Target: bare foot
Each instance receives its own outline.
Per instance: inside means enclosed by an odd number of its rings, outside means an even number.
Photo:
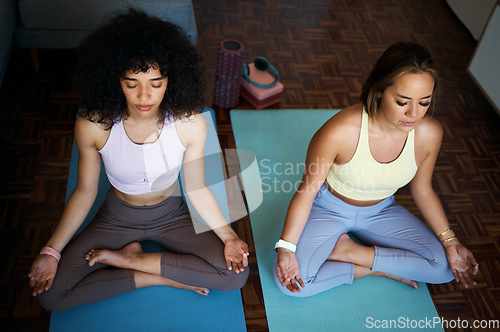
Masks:
[[[391,274],[379,271],[373,271],[370,269],[366,267],[357,265],[354,265],[355,270],[354,271],[354,279],[358,279],[367,276],[377,276],[384,277],[404,283],[408,284],[409,285],[413,288],[418,290],[418,284],[416,281],[403,278],[392,275]]]
[[[194,291],[196,293],[203,296],[207,296],[209,293],[209,289],[201,287],[192,286],[183,284],[166,278],[162,278],[167,280],[165,284],[166,286],[183,289]]]
[[[131,266],[131,262],[141,254],[143,253],[142,248],[139,242],[132,242],[118,250],[96,249],[90,250],[85,256],[86,260],[89,262],[89,266],[93,266],[97,262],[109,265],[120,268],[127,268]]]
[[[152,286],[166,286],[176,288],[184,289],[193,291],[198,294],[205,296],[209,294],[209,289],[203,287],[193,286],[185,284],[163,277],[159,275],[152,274],[139,271],[134,271],[134,277],[136,288],[140,288]]]
[[[349,257],[353,250],[355,250],[359,245],[354,242],[348,235],[344,233],[345,234],[341,234],[337,241],[333,250],[327,260],[346,262],[350,262]]]
[[[194,287],[197,288],[192,290],[200,295],[205,296],[207,296],[209,294],[209,290],[205,288],[198,287]]]
[[[352,263],[357,265],[364,266],[370,268],[373,266],[373,262],[375,254],[375,250],[374,247],[361,245],[353,241],[346,233],[340,235],[338,239],[336,244],[327,260],[345,262]]]
[[[418,284],[416,281],[399,277],[386,273],[378,271],[373,271],[374,274],[372,275],[380,276],[395,280],[400,282],[405,283],[411,286],[412,288],[417,289],[418,289]]]
[[[338,239],[336,244],[327,260],[353,263],[355,266],[355,279],[370,275],[380,276],[395,280],[410,285],[413,289],[418,289],[418,284],[416,281],[395,276],[384,272],[376,271],[372,271],[374,252],[375,251],[373,247],[367,247],[359,244],[354,241],[346,234],[342,234]]]
[[[131,242],[119,250],[95,249],[90,250],[85,256],[86,260],[89,262],[89,266],[92,266],[96,263],[101,263],[120,268],[129,268],[134,269],[134,260],[136,260],[144,253],[139,242]],[[134,276],[136,288],[149,287],[147,286],[159,285],[166,286],[194,291],[197,294],[205,296],[209,294],[209,289],[203,287],[191,286],[163,277],[156,273],[148,273],[148,271],[140,271],[136,270]]]

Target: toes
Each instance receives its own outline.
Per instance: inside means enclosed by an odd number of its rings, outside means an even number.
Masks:
[[[91,250],[85,255],[85,259],[88,261],[90,261],[94,258],[95,258],[97,253],[96,250],[93,249]]]
[[[205,288],[200,288],[202,289],[197,289],[194,291],[200,295],[205,296],[207,296],[209,294],[209,290]]]

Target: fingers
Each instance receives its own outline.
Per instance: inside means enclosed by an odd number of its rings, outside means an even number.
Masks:
[[[282,270],[278,265],[277,267],[277,273],[278,279],[283,287],[287,287],[290,285],[290,281],[291,279],[288,274],[286,270]]]
[[[291,280],[291,283],[297,292],[300,292],[301,290],[302,289],[298,286],[300,285],[303,289],[305,286],[305,285],[301,278],[300,274],[298,273],[296,274],[295,274]]]
[[[239,273],[244,271],[244,268],[241,262],[233,262],[233,268],[236,273]]]
[[[295,277],[290,280],[290,287],[287,287],[290,291],[295,293],[296,292],[301,292],[301,289],[297,283],[297,281],[296,277]]]
[[[298,275],[295,277],[296,279],[299,283],[302,288],[306,287],[305,286],[305,285],[300,276],[301,275]]]
[[[35,288],[36,284],[33,288],[32,292],[32,296],[36,296],[38,293],[38,287]]]
[[[297,274],[293,276],[289,274],[288,275],[288,271],[283,272],[282,268],[277,267],[277,271],[278,279],[283,287],[285,287],[290,291],[294,293],[299,292],[301,292],[301,287],[304,289],[305,285],[301,278],[299,274]],[[300,288],[299,285],[301,286]]]
[[[46,279],[45,281],[41,282],[39,285],[38,290],[38,294],[42,293],[45,290],[47,283]]]
[[[31,280],[33,281],[30,281],[30,287],[32,287],[32,296],[36,296],[38,292],[37,282],[36,284],[35,280]]]
[[[463,273],[466,281],[468,284],[475,285],[477,284],[470,276],[468,272],[469,271],[467,271]]]
[[[278,253],[278,261],[276,265],[276,270],[278,278],[282,286],[286,287],[289,291],[294,293],[301,292],[301,287],[304,288],[305,284],[301,278],[299,271],[298,262],[297,262],[294,254],[292,252],[283,254]]]
[[[33,275],[31,276],[30,277],[30,285],[33,289],[32,291],[32,295],[35,296],[47,290],[51,287],[53,283],[54,277],[50,277],[49,275]]]
[[[290,287],[288,287],[289,290],[293,292],[300,292],[300,288],[298,287],[295,279],[293,277],[290,281]]]
[[[473,275],[476,275],[479,269],[479,265],[472,254],[472,252],[469,256],[469,261],[470,263],[473,267],[473,272],[472,270]]]
[[[247,267],[248,265],[248,260],[249,252],[248,247],[245,242],[244,244],[240,249],[240,253],[242,257],[242,263],[243,267]]]
[[[465,288],[468,288],[468,283],[467,285],[466,279],[464,275],[464,272],[460,272],[462,271],[456,273],[458,274],[461,284],[462,283]]]
[[[247,249],[240,248],[240,252],[241,258],[240,260],[239,258],[237,262],[240,267],[240,270],[243,271],[245,266],[246,268],[248,265],[248,259],[249,253]]]
[[[459,282],[460,280],[458,273],[458,271],[454,269],[452,271],[454,278],[456,282]]]
[[[45,288],[46,284],[46,281],[41,281],[36,283],[34,288],[33,289],[32,295],[35,296],[43,292]]]
[[[246,267],[248,266],[248,258],[249,254],[250,253],[247,252],[243,253],[243,266]]]
[[[280,280],[280,284],[281,283],[283,287],[287,288],[290,292],[297,292],[296,288],[292,285],[291,278],[287,277],[284,277],[283,280]]]
[[[278,277],[278,278],[282,284],[285,280],[289,279],[287,270],[288,269],[284,268],[278,264],[276,266],[276,270]]]
[[[277,271],[278,279],[283,287],[288,287],[290,284],[291,279],[286,270],[281,269],[278,265],[277,267]]]
[[[29,284],[32,289],[34,287],[36,282],[35,281],[35,277],[33,275],[29,275]]]
[[[56,273],[57,267],[57,261],[53,257],[45,255],[40,255],[34,263],[28,275],[29,279],[29,285],[32,289],[32,295],[35,296],[51,288]]]
[[[282,285],[283,283],[283,274],[280,267],[278,266],[276,266],[276,273],[277,271],[278,280],[279,280]]]
[[[246,262],[246,266],[243,259],[238,259],[238,260],[234,258],[227,258],[226,260],[227,266],[229,270],[233,270],[233,268],[236,273],[244,272],[244,267],[247,266],[248,266],[248,261]]]
[[[456,282],[460,282],[466,288],[468,288],[470,283],[470,285],[474,285],[478,284],[471,278],[467,269],[466,269],[463,271],[454,270],[453,273]],[[473,275],[474,274],[478,272],[472,271]],[[475,269],[477,267],[476,265]]]
[[[50,278],[47,282],[47,283],[44,289],[46,291],[51,288],[54,279],[52,278]]]
[[[234,255],[230,254],[231,255],[226,255],[226,260],[227,266],[229,270],[233,270],[237,273],[245,271],[244,270],[244,268],[248,266],[248,258],[249,254],[247,249],[246,251],[245,248],[239,248],[239,253]]]
[[[244,268],[248,266],[248,258],[249,254],[248,247],[243,241],[240,240],[236,242],[232,241],[231,243],[230,241],[226,242],[225,247],[225,254],[227,267],[229,270],[233,270],[237,273],[244,271]]]
[[[40,286],[41,280],[40,282],[41,277],[39,273],[33,272],[35,273],[31,273],[27,276],[29,276],[29,284],[32,289],[32,295],[35,296],[38,294],[39,284]]]

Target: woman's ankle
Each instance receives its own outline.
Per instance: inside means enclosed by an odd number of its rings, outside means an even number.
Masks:
[[[351,263],[359,266],[363,266],[371,269],[373,265],[375,254],[375,249],[372,245],[368,247],[357,243],[351,239],[348,235],[344,233],[339,238],[337,242],[328,259],[332,261],[337,261]]]

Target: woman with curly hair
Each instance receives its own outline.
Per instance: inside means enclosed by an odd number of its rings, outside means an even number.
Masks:
[[[248,248],[226,221],[212,193],[204,183],[204,147],[207,135],[206,119],[195,109],[203,107],[204,84],[200,57],[186,35],[176,26],[132,9],[127,13],[119,15],[85,39],[79,49],[79,77],[84,89],[83,105],[85,110],[75,121],[75,139],[79,153],[77,186],[68,200],[56,229],[32,265],[30,273],[30,284],[41,305],[50,310],[63,310],[108,298],[121,293],[148,286],[161,285],[191,290],[206,296],[210,289],[231,290],[242,288],[248,277]],[[101,157],[111,186],[106,199],[93,221],[80,233],[72,239],[86,217],[97,196]],[[196,234],[186,203],[179,194],[177,180],[183,165],[186,192],[198,212],[213,230]],[[141,240],[151,240],[164,247],[168,252],[145,253],[140,245]]]
[[[274,270],[274,279],[280,290],[288,295],[299,297],[310,296],[344,284],[350,284],[355,279],[372,275],[390,278],[418,288],[417,281],[436,284],[449,282],[454,279],[464,285],[475,284],[470,275],[478,274],[478,265],[471,252],[463,246],[450,227],[442,206],[432,187],[432,175],[441,144],[443,130],[438,121],[426,113],[434,108],[438,78],[437,69],[428,50],[416,43],[400,42],[390,46],[377,61],[362,89],[361,97],[362,103],[345,108],[330,119],[315,133],[309,145],[303,179],[289,206],[281,239],[276,243],[277,255]],[[426,224],[395,202],[393,194],[407,183],[416,204],[425,219]],[[358,244],[348,236],[349,231],[365,243]]]

